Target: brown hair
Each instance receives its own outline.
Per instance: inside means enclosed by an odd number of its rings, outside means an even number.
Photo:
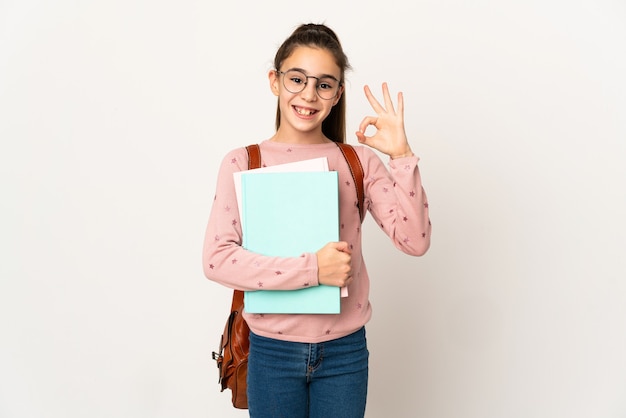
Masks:
[[[345,79],[345,71],[351,68],[347,57],[343,51],[342,47],[338,38],[334,31],[322,24],[316,24],[310,23],[299,26],[283,43],[277,51],[274,61],[274,68],[279,70],[284,60],[288,58],[298,46],[305,46],[319,48],[329,51],[334,57],[335,61],[341,72],[341,77],[340,81],[343,86]],[[345,142],[346,131],[346,111],[345,94],[342,94],[339,100],[322,124],[322,133],[334,142]],[[280,109],[277,105],[276,122],[276,129],[280,128]]]

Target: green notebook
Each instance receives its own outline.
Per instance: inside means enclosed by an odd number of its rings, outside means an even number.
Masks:
[[[243,173],[241,177],[243,245],[248,250],[268,256],[298,257],[304,253],[315,253],[329,242],[339,240],[338,177],[335,171],[317,172],[299,172],[257,173],[252,171]],[[246,291],[244,295],[244,308],[247,313],[318,314],[336,314],[340,312],[340,288],[324,285],[295,290],[268,290]]]

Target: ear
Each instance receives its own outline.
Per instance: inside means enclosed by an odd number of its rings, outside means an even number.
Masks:
[[[276,70],[270,70],[268,74],[269,84],[270,82],[270,87],[274,95],[277,96],[279,95],[279,79],[278,74]]]
[[[337,104],[341,97],[344,91],[344,85],[342,84],[339,89],[335,98],[333,102],[333,106],[335,106]]]

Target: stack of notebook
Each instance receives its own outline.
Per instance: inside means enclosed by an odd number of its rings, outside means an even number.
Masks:
[[[238,192],[243,235],[243,245],[247,250],[268,256],[291,257],[298,257],[304,253],[315,253],[329,242],[339,240],[338,172],[328,171],[326,158],[235,173],[235,182]],[[268,290],[246,291],[244,297],[244,310],[249,313],[275,313],[292,314],[296,313],[335,314],[340,313],[340,288],[321,285],[297,290]]]

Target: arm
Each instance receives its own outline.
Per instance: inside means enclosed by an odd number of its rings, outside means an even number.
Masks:
[[[376,154],[367,148],[362,148],[362,158],[365,174],[364,184],[366,197],[365,204],[368,210],[379,226],[390,238],[396,247],[407,254],[418,256],[423,255],[428,249],[430,245],[431,229],[427,196],[422,186],[421,178],[418,166],[418,157],[414,156],[389,160],[387,168]]]
[[[247,169],[247,156],[244,147],[228,153],[223,160],[219,171],[215,197],[206,231],[203,250],[203,266],[205,275],[210,279],[231,288],[243,290],[274,289],[289,290],[318,285],[318,269],[316,254],[303,254],[299,257],[268,257],[245,250],[242,246],[242,234],[233,178],[233,173]]]
[[[402,92],[398,94],[397,112],[393,105],[387,84],[383,83],[384,108],[376,99],[367,85],[365,88],[365,95],[378,116],[368,116],[363,119],[356,134],[360,143],[367,145],[389,156],[389,171],[387,171],[378,157],[372,152],[365,149],[363,159],[366,167],[365,184],[367,200],[366,205],[379,225],[392,240],[397,247],[408,254],[421,255],[425,253],[430,245],[431,226],[428,211],[428,201],[422,186],[420,173],[417,165],[418,159],[413,153],[407,139],[404,126],[404,105]],[[364,132],[370,124],[376,128],[375,134],[367,137]]]

